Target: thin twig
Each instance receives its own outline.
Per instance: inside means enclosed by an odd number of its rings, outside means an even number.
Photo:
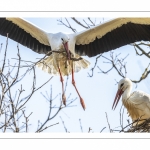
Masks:
[[[109,121],[108,120],[107,113],[105,112],[108,125],[110,133],[112,132],[111,128],[110,127]]]

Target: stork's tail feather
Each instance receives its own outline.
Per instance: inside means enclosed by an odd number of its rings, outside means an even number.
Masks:
[[[57,61],[58,63],[58,61],[54,59],[53,55],[51,55],[49,56],[37,64],[38,67],[40,68],[44,71],[51,74],[58,75],[59,75],[58,68],[56,62]],[[72,60],[71,60],[69,65],[68,61],[66,65],[66,59],[60,59],[59,62],[60,69],[62,73],[63,76],[71,74],[72,70],[71,65],[72,67]],[[74,70],[75,72],[79,72],[81,69],[85,69],[88,68],[89,64],[90,66],[90,62],[88,62],[88,61],[84,59],[81,59],[77,61],[74,61]],[[75,57],[77,60],[80,56],[76,54],[75,53]]]

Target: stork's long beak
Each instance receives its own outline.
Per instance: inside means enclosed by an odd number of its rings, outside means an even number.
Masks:
[[[68,58],[70,61],[70,54],[68,46],[68,42],[64,43],[63,44],[65,49],[67,53]]]
[[[116,107],[120,99],[120,98],[124,91],[120,89],[118,89],[118,90],[115,97],[112,108],[113,109],[114,107],[114,111]]]

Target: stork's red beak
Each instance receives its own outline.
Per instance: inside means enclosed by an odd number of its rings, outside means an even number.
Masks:
[[[116,94],[112,108],[113,109],[114,107],[114,111],[116,107],[120,99],[120,98],[124,91],[123,91],[120,89],[119,88]]]
[[[68,42],[64,43],[63,44],[65,49],[67,53],[68,58],[70,61],[70,54],[68,46]]]
[[[64,45],[65,49],[68,50],[68,42],[65,42]]]

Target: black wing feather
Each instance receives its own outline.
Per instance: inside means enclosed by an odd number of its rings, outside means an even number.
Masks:
[[[90,57],[95,56],[98,54],[110,51],[125,45],[136,42],[141,41],[150,41],[150,25],[135,24],[130,22],[126,24],[123,24],[122,26],[115,29],[110,32],[109,32],[103,36],[99,39],[97,38],[92,42],[88,44],[82,45],[75,45],[75,52],[80,55],[86,55]]]
[[[43,44],[39,42],[36,38],[33,37],[28,33],[12,22],[8,20],[5,19],[7,18],[0,18],[0,34],[3,36],[7,36],[7,32],[8,33],[8,37],[13,40],[29,48],[38,53],[46,54],[47,52],[51,51],[51,47]]]

